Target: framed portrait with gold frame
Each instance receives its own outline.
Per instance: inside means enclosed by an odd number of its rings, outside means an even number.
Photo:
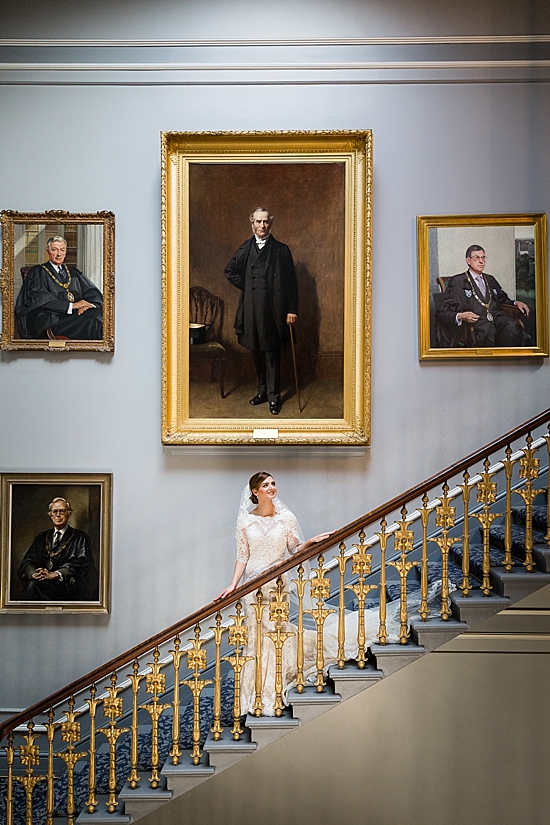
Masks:
[[[334,132],[162,133],[162,238],[163,332],[162,440],[165,445],[368,445],[370,430],[370,340],[372,139],[371,131],[340,131]],[[254,218],[265,218],[264,245],[255,229]]]
[[[424,216],[417,217],[419,317],[419,354],[421,360],[458,358],[465,359],[548,356],[547,237],[546,215],[541,213],[523,214]]]
[[[5,473],[1,477],[1,553],[0,612],[21,613],[108,613],[110,609],[112,475],[107,473],[79,474],[56,473]]]
[[[76,213],[54,210],[41,213],[23,213],[7,210],[1,213],[3,259],[1,278],[3,306],[1,347],[5,350],[92,351],[108,352],[114,350],[114,216],[112,212]]]

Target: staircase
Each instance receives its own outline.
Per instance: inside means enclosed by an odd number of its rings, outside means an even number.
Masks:
[[[0,731],[5,756],[0,767],[0,818],[7,825],[47,825],[91,822],[128,823],[143,817],[297,729],[504,610],[550,582],[550,552],[549,507],[544,482],[548,475],[550,410],[338,532],[326,542],[248,583],[218,605],[211,605],[7,722]],[[345,611],[378,610],[380,621],[379,631],[362,656],[360,637],[357,659],[321,668],[322,686],[299,685],[288,693],[288,705],[279,717],[247,715],[243,721],[236,707],[234,670],[240,647],[228,638],[239,614],[236,601],[307,558],[317,559],[316,576],[328,582],[325,605],[343,616]],[[403,618],[399,641],[392,644],[385,633],[384,616],[388,605],[398,600]],[[439,611],[426,613],[427,590],[434,581],[442,582]],[[421,607],[411,621],[408,608],[415,596]]]

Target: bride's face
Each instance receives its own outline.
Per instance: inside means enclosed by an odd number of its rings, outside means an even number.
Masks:
[[[258,500],[258,506],[260,506],[264,503],[271,501],[277,496],[277,489],[276,484],[273,478],[269,475],[261,484],[258,488],[252,491],[256,496]]]

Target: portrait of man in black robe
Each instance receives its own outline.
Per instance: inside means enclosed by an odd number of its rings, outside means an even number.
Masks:
[[[103,336],[103,296],[98,287],[77,268],[66,264],[67,243],[64,237],[55,236],[48,239],[46,246],[47,262],[31,267],[24,279],[15,304],[15,314],[19,337],[23,339],[36,339],[47,337],[86,340],[101,340]]]
[[[71,506],[67,500],[61,497],[55,497],[50,503],[48,513],[54,528],[38,533],[21,562],[18,573],[25,586],[20,599],[24,601],[75,601],[91,599],[95,574],[90,538],[84,531],[72,527],[69,523],[72,512]]]

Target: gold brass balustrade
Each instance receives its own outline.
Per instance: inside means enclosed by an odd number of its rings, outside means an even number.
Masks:
[[[366,552],[365,541],[365,532],[360,530],[359,537],[359,544],[352,545],[356,551],[352,556],[352,572],[357,578],[357,582],[345,587],[355,593],[358,601],[358,631],[357,635],[358,649],[356,661],[359,668],[364,669],[367,661],[366,654],[365,615],[365,604],[368,593],[377,588],[378,585],[367,585],[365,582],[366,577],[370,575],[372,571],[372,555]]]
[[[89,759],[88,764],[89,768],[88,773],[88,797],[86,803],[88,813],[94,813],[97,808],[98,802],[96,794],[96,755],[97,749],[95,731],[97,708],[102,700],[96,699],[96,685],[93,683],[90,688],[90,698],[85,700],[88,706],[88,711],[90,723],[90,736]]]
[[[151,701],[139,706],[148,712],[152,722],[151,745],[151,773],[149,781],[151,788],[158,788],[160,784],[158,739],[159,721],[162,714],[167,708],[171,707],[171,703],[162,703],[159,698],[166,690],[166,675],[160,672],[165,663],[159,662],[160,652],[157,646],[153,654],[153,662],[148,664],[152,671],[145,676],[146,686],[146,693],[152,695]]]
[[[130,758],[130,771],[128,777],[128,781],[130,788],[135,789],[139,784],[140,778],[138,770],[138,728],[139,724],[138,713],[139,709],[138,702],[139,687],[144,675],[139,675],[139,662],[134,659],[132,674],[128,675],[131,683],[132,693],[132,710],[131,733]]]
[[[118,695],[120,688],[116,686],[117,680],[117,674],[113,673],[111,677],[111,685],[107,691],[108,696],[103,699],[103,713],[105,718],[110,721],[107,727],[99,728],[97,732],[103,734],[107,739],[109,746],[108,798],[106,804],[108,813],[114,813],[118,806],[118,802],[116,794],[117,777],[116,774],[116,748],[119,737],[130,730],[129,728],[117,728],[117,720],[123,716],[123,698]]]
[[[521,496],[525,504],[526,510],[525,524],[526,528],[525,535],[525,550],[526,556],[523,564],[528,572],[533,572],[534,568],[533,553],[533,532],[532,528],[533,510],[533,504],[536,497],[544,490],[533,488],[533,480],[539,477],[540,458],[535,457],[535,452],[532,447],[533,440],[530,433],[527,438],[527,447],[523,449],[524,457],[520,459],[520,478],[525,479],[525,487],[521,490],[514,490],[516,494]]]
[[[420,564],[418,561],[407,561],[407,555],[413,550],[414,535],[414,531],[409,529],[407,525],[407,510],[404,506],[401,511],[401,520],[397,522],[399,528],[394,534],[394,548],[400,555],[397,560],[388,562],[388,564],[394,567],[398,572],[400,583],[400,620],[399,641],[401,645],[406,644],[409,637],[408,624],[407,585],[407,579],[409,571]]]
[[[212,684],[212,680],[200,678],[200,671],[206,669],[206,650],[202,649],[203,640],[200,639],[201,632],[200,625],[195,625],[195,636],[193,640],[188,640],[192,643],[192,647],[186,651],[188,669],[193,671],[192,676],[188,679],[182,681],[182,683],[191,689],[193,705],[193,718],[192,741],[191,760],[193,765],[198,765],[202,755],[200,748],[201,729],[200,726],[200,699],[202,691],[207,685]]]
[[[152,645],[113,668],[109,685],[98,698],[96,685],[102,685],[109,670],[90,679],[86,697],[79,701],[83,686],[30,715],[8,734],[1,747],[7,788],[5,799],[5,825],[19,825],[19,807],[27,825],[38,817],[37,806],[41,804],[40,821],[54,825],[54,815],[61,806],[67,825],[74,825],[78,812],[75,783],[80,775],[88,783],[85,810],[92,815],[98,808],[98,768],[98,735],[108,740],[107,812],[117,812],[117,761],[120,770],[120,738],[128,733],[130,765],[128,783],[130,790],[139,787],[139,711],[146,711],[151,720],[150,787],[158,789],[161,779],[159,724],[162,713],[171,708],[171,745],[167,757],[176,766],[185,752],[181,740],[181,685],[190,688],[189,709],[193,711],[191,741],[187,751],[194,766],[202,760],[200,743],[207,731],[201,728],[201,697],[206,686],[213,685],[213,711],[208,726],[215,742],[223,736],[224,699],[222,661],[232,667],[233,679],[231,736],[238,741],[243,735],[241,704],[243,670],[249,667],[255,681],[254,715],[262,716],[263,662],[267,651],[275,650],[275,714],[282,714],[285,702],[283,677],[295,636],[296,691],[302,693],[306,684],[304,653],[305,639],[304,616],[309,613],[315,621],[315,688],[324,691],[327,667],[324,637],[327,616],[338,612],[337,666],[346,667],[346,617],[346,593],[353,592],[357,603],[357,649],[355,667],[365,668],[369,653],[365,630],[368,593],[379,587],[378,644],[386,645],[393,630],[387,616],[387,568],[394,567],[399,581],[399,643],[409,644],[408,576],[413,567],[420,566],[420,619],[430,622],[428,565],[431,558],[441,558],[440,619],[451,620],[449,569],[451,548],[458,540],[462,542],[462,581],[453,599],[469,597],[474,586],[470,565],[470,530],[473,518],[479,522],[483,541],[481,593],[489,597],[492,591],[490,538],[491,524],[502,516],[504,543],[503,567],[506,574],[514,569],[512,534],[514,494],[520,496],[525,505],[525,570],[534,572],[533,511],[535,500],[544,490],[533,485],[547,469],[541,467],[541,448],[550,463],[550,424],[547,433],[536,440],[525,428],[525,444],[517,447],[517,439],[502,437],[502,456],[491,465],[488,452],[478,453],[473,462],[415,492],[408,501],[374,514],[369,524],[345,535],[358,537],[347,555],[345,539],[334,536],[339,552],[327,565],[321,552],[311,578],[305,553],[300,553],[294,583],[297,596],[297,615],[292,615],[286,577],[277,571],[240,591],[230,617],[220,608],[201,615],[200,622],[175,625],[173,634]],[[194,637],[183,650],[180,633],[194,626]],[[56,766],[66,785],[63,800],[58,800]],[[242,600],[246,596],[251,604],[252,624],[248,627]],[[547,495],[546,507],[549,524],[544,539],[550,548],[550,501]],[[181,660],[185,655],[190,677],[180,680]],[[100,707],[107,722],[98,728],[95,721]],[[378,548],[380,556],[373,573],[373,548]],[[46,782],[42,802],[34,789]],[[38,713],[47,715],[47,722],[35,724]],[[449,489],[450,479],[460,478],[454,489]],[[212,667],[212,679],[204,678],[207,667]],[[337,611],[326,605],[329,598],[337,605]],[[389,513],[400,513],[400,518],[386,519]],[[225,639],[230,653],[222,656]],[[86,758],[88,770],[78,770],[83,762]],[[394,536],[391,558],[388,540]],[[200,627],[210,628],[206,639]],[[209,659],[205,644],[211,638]],[[470,507],[473,493],[477,507]],[[270,625],[266,632],[266,609]],[[120,685],[121,673],[128,680]],[[331,574],[336,582],[331,591]],[[143,693],[148,701],[138,702]],[[456,517],[460,507],[462,523]],[[481,459],[484,470],[477,471]],[[75,695],[80,709],[75,711]]]
[[[76,716],[78,715],[74,710],[74,697],[70,697],[68,710],[66,713],[66,719],[60,724],[61,734],[61,740],[67,743],[67,747],[65,751],[57,752],[55,756],[62,759],[65,763],[67,776],[67,801],[66,805],[67,821],[67,825],[73,825],[75,816],[74,779],[75,766],[77,761],[88,755],[86,751],[75,751],[75,744],[80,741],[80,723],[76,722]]]
[[[324,623],[329,614],[336,612],[334,609],[329,609],[324,607],[325,600],[329,598],[330,594],[330,580],[326,578],[326,571],[323,569],[324,559],[321,554],[318,558],[318,568],[314,570],[314,576],[310,582],[311,596],[316,603],[316,607],[305,611],[313,616],[316,624],[316,677],[315,686],[317,692],[323,692],[325,684],[324,671],[324,655],[323,632]]]
[[[231,616],[234,621],[228,632],[229,642],[234,648],[233,654],[222,658],[232,665],[234,676],[233,719],[232,736],[235,741],[240,740],[243,730],[241,723],[241,698],[240,691],[242,670],[247,661],[251,661],[255,658],[251,656],[246,656],[241,652],[248,644],[248,631],[242,613],[242,604],[239,600],[236,605],[236,614]],[[213,727],[214,738],[216,738]]]
[[[180,743],[180,681],[179,677],[181,662],[181,658],[184,653],[181,649],[181,641],[179,635],[176,635],[174,642],[174,649],[169,651],[172,657],[173,671],[173,707],[172,730],[172,742],[169,757],[170,755],[172,765],[177,765],[182,754]]]
[[[269,621],[275,625],[275,629],[264,634],[271,640],[275,648],[275,697],[274,710],[277,717],[281,716],[285,706],[283,699],[283,648],[286,641],[296,634],[292,631],[285,631],[284,627],[289,621],[289,614],[290,606],[284,588],[282,577],[278,577],[275,589],[270,592],[269,613]]]

